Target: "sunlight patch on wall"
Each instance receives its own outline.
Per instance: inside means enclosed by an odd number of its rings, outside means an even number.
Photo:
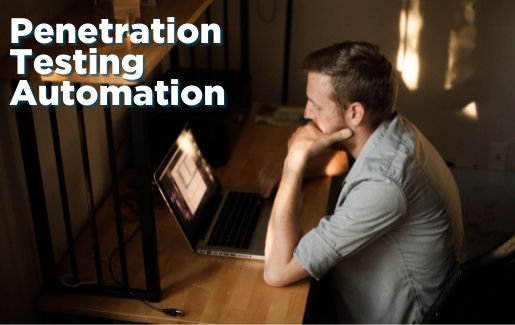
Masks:
[[[461,0],[461,11],[455,14],[456,19],[454,28],[450,31],[449,46],[448,64],[444,87],[445,89],[449,90],[473,75],[475,71],[474,63],[471,55],[475,47],[475,43],[476,29],[474,25],[475,19],[474,0]]]
[[[397,60],[397,68],[400,72],[403,80],[409,90],[415,90],[418,88],[419,70],[419,38],[423,23],[423,19],[420,10],[420,0],[405,0],[403,3],[403,8],[400,17],[400,39]]]
[[[467,105],[461,110],[461,114],[466,117],[473,120],[478,120],[477,106],[475,101],[473,101]]]

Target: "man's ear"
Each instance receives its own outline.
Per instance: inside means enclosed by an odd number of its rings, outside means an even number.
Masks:
[[[352,102],[348,107],[347,111],[348,115],[348,119],[350,123],[353,127],[356,127],[360,125],[364,122],[365,116],[365,108],[362,103],[358,102]]]

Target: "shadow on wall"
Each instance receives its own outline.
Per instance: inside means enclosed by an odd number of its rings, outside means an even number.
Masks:
[[[511,62],[515,54],[515,43],[508,41],[513,33],[512,25],[515,20],[515,1],[499,1],[497,6],[489,6],[485,1],[477,0],[452,1],[446,6],[440,1],[428,3],[417,0],[405,1],[413,7],[405,8],[407,17],[401,20],[401,34],[399,52],[400,61],[396,66],[401,69],[399,104],[399,111],[415,122],[437,148],[447,161],[452,161],[458,166],[485,168],[492,168],[489,157],[497,143],[506,148],[514,145],[515,133],[510,125],[515,118],[515,112],[511,107],[515,99],[512,86],[515,81],[515,67]],[[494,167],[500,169],[515,169],[515,155],[510,155],[506,149],[507,160]],[[405,38],[402,37],[402,25],[406,25]],[[415,12],[410,20],[408,8]],[[409,31],[410,22],[414,27],[414,31]]]
[[[515,192],[515,172],[506,172],[484,171],[461,169],[454,168],[452,171],[458,185],[460,191],[464,225],[467,243],[468,258],[474,257],[492,247],[510,235],[515,233],[515,202],[513,199]]]

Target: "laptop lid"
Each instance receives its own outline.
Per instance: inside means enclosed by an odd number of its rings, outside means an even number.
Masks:
[[[203,239],[213,218],[212,210],[216,210],[221,198],[221,186],[212,168],[202,154],[194,138],[190,125],[187,123],[155,172],[154,178],[162,195],[178,222],[182,231],[190,246],[195,251],[198,241]]]

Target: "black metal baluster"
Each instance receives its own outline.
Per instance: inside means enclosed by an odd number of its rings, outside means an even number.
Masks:
[[[92,247],[94,255],[96,275],[98,284],[103,287],[103,277],[98,236],[94,204],[93,192],[91,178],[91,173],[89,161],[89,155],[88,151],[82,104],[76,100],[76,106],[78,126],[79,136],[82,156],[83,170],[86,192],[86,196],[88,208],[88,215],[90,223],[90,228],[92,239]],[[76,90],[81,86],[77,83],[74,85]]]
[[[213,58],[212,57],[212,46],[207,46],[207,69],[210,70],[212,69]],[[206,20],[207,24],[211,24],[211,8],[210,6],[206,9],[205,14],[206,12]]]
[[[66,184],[64,170],[60,141],[58,124],[56,114],[56,107],[49,107],[48,109],[50,121],[56,166],[60,193],[62,210],[69,255],[71,269],[72,273],[73,283],[79,283],[79,277],[75,251],[75,243],[72,229],[70,211]],[[51,90],[51,83],[47,82],[46,84],[47,98]]]
[[[30,204],[30,208],[34,227],[39,259],[44,285],[46,289],[51,290],[55,289],[59,286],[51,236],[47,209],[37,144],[32,108],[28,103],[24,103],[19,107],[15,108],[18,130],[27,188]],[[14,92],[17,87],[18,80],[12,80],[12,86]]]
[[[152,193],[152,175],[150,169],[147,125],[145,108],[131,108],[131,115],[132,134],[133,140],[136,178],[135,180],[140,218],[142,244],[147,290],[147,295],[145,298],[151,301],[159,301],[161,296],[158,256],[157,253],[157,240],[156,233],[154,209]]]
[[[228,8],[228,2],[229,1],[225,0],[223,2],[223,18],[224,30],[223,34],[224,34],[223,40],[224,46],[224,64],[225,70],[229,70],[230,66],[229,65],[229,34],[229,29]]]
[[[115,151],[114,136],[112,122],[111,107],[104,107],[104,114],[109,161],[111,176],[113,201],[114,203],[116,228],[117,230],[118,250],[120,258],[120,263],[122,275],[122,279],[123,287],[127,288],[129,287],[127,267],[126,256],[124,233],[120,201],[120,197],[118,185],[119,182],[117,172],[117,163]]]

